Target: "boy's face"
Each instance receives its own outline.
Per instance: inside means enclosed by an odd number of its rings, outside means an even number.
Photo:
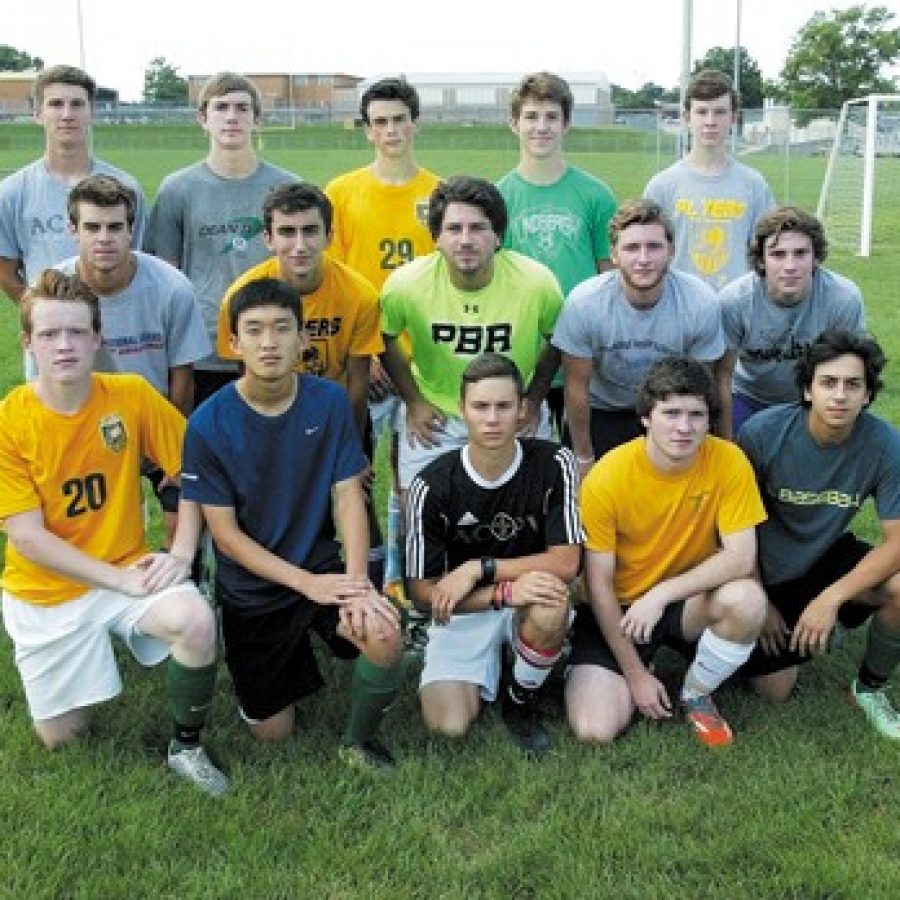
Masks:
[[[466,386],[461,405],[461,415],[468,429],[469,444],[482,449],[495,449],[512,445],[524,415],[524,402],[519,398],[515,383],[511,379],[499,377],[485,379]]]
[[[647,452],[652,462],[662,469],[680,468],[688,464],[696,455],[710,428],[709,412],[706,400],[702,397],[691,395],[672,395],[656,402],[648,415],[641,419],[647,431],[646,442]]]
[[[368,114],[369,124],[365,126],[366,137],[375,148],[379,155],[391,159],[403,158],[411,153],[417,125],[412,120],[410,110],[404,102],[399,100],[372,100],[368,106]]]
[[[845,354],[815,367],[811,385],[804,390],[804,399],[810,403],[810,426],[816,431],[838,435],[848,433],[869,401],[870,395],[866,384],[864,363],[862,359],[854,354]]]
[[[299,329],[296,317],[290,310],[273,304],[247,309],[238,316],[237,333],[231,336],[231,349],[242,359],[247,373],[259,380],[269,382],[279,381],[292,372],[306,344],[305,333]]]
[[[128,223],[125,203],[110,207],[102,207],[86,202],[80,202],[77,207],[78,215],[78,222],[69,226],[70,230],[78,245],[81,264],[89,278],[91,273],[110,274],[121,270],[130,264],[130,247],[132,235],[132,229]]]
[[[511,121],[512,130],[519,137],[521,153],[537,159],[542,159],[556,156],[562,153],[563,138],[570,128],[564,122],[562,105],[558,101],[525,99],[522,104],[518,119]]]
[[[300,278],[316,273],[321,268],[324,251],[329,245],[331,236],[326,231],[320,210],[315,208],[291,213],[286,213],[273,210],[271,230],[264,233],[264,241],[268,249],[278,258],[282,277],[289,281],[291,277]]]
[[[637,292],[651,292],[660,285],[667,273],[673,249],[666,236],[665,228],[660,221],[645,223],[638,222],[627,226],[618,235],[615,244],[611,251],[611,258],[627,287]]]
[[[40,380],[63,385],[75,385],[89,378],[93,367],[94,355],[101,345],[101,336],[92,329],[91,311],[86,303],[56,300],[51,298],[39,298],[32,307],[31,313],[32,333],[23,335],[23,346],[33,354]]]
[[[198,111],[198,121],[208,134],[213,145],[226,149],[244,149],[250,146],[253,128],[257,121],[253,107],[253,98],[248,91],[234,91],[221,95],[210,97],[205,111]]]
[[[61,147],[82,145],[86,145],[92,117],[92,110],[87,90],[83,86],[57,83],[52,83],[45,86],[40,107],[35,110],[35,119],[44,127],[48,142]]]
[[[732,110],[731,96],[727,93],[710,100],[691,99],[689,111],[684,115],[692,137],[692,148],[702,147],[707,148],[723,147],[728,139],[731,127],[736,122],[736,113]]]
[[[489,219],[480,207],[460,202],[449,202],[446,207],[436,243],[451,269],[462,276],[473,277],[486,273],[492,269],[494,256],[500,242]]]
[[[812,288],[812,277],[816,262],[814,254],[812,239],[804,233],[793,231],[784,231],[779,234],[768,237],[764,244],[764,266],[767,292],[772,299],[792,305],[808,297]]]

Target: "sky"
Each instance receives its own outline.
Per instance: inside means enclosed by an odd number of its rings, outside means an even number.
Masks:
[[[613,3],[584,0],[442,0],[264,0],[258,4],[244,0],[79,0],[6,0],[0,20],[0,42],[44,59],[45,65],[82,62],[77,22],[80,5],[83,25],[84,66],[101,85],[118,90],[122,100],[140,100],[144,70],[149,60],[162,55],[184,75],[206,75],[222,69],[241,71],[343,72],[366,77],[396,73],[519,72],[548,69],[564,73],[603,71],[611,82],[634,89],[651,80],[667,88],[678,84],[681,69],[683,0],[617,0]],[[697,59],[713,46],[731,47],[735,43],[738,5],[742,7],[740,40],[768,79],[777,77],[794,36],[816,11],[850,7],[853,3],[794,0],[693,0],[692,56]],[[900,0],[880,2],[895,13],[900,26]]]

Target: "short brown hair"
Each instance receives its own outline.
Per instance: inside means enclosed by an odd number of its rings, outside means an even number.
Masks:
[[[735,89],[729,76],[719,70],[709,69],[703,69],[692,76],[685,93],[684,102],[684,112],[689,114],[692,100],[710,101],[727,94],[731,102],[732,111],[737,112],[739,108],[739,94]]]
[[[85,177],[71,189],[67,201],[67,210],[69,221],[76,227],[79,221],[79,203],[86,202],[105,209],[125,205],[126,217],[129,228],[133,228],[137,201],[136,193],[113,176],[105,174],[98,174]]]
[[[55,269],[45,269],[34,284],[25,291],[20,302],[21,330],[27,335],[31,335],[33,326],[32,315],[34,306],[41,300],[48,299],[84,304],[90,309],[92,330],[99,335],[101,331],[101,318],[99,301],[95,292],[76,275],[67,275]]]
[[[659,359],[651,365],[639,389],[636,404],[636,411],[639,418],[648,417],[656,404],[673,396],[686,396],[700,398],[705,402],[711,423],[715,422],[718,417],[720,409],[716,387],[707,365],[697,360],[682,356],[672,356]]]
[[[561,106],[564,124],[568,124],[571,120],[571,115],[574,102],[571,90],[567,82],[559,76],[549,72],[544,71],[526,75],[511,93],[511,116],[512,120],[518,120],[523,105],[526,100],[558,102]]]
[[[525,396],[524,382],[520,371],[515,362],[507,356],[493,352],[485,352],[476,357],[467,365],[462,374],[460,391],[461,399],[465,400],[467,387],[483,380],[494,378],[510,380],[515,385],[517,394],[520,400]]]
[[[749,245],[747,257],[750,266],[758,275],[765,276],[765,247],[767,240],[771,237],[778,239],[783,232],[794,232],[806,235],[810,238],[815,259],[819,264],[826,258],[828,245],[821,222],[813,215],[795,206],[786,205],[774,208],[760,217],[755,227],[753,236]]]
[[[250,79],[243,75],[235,72],[226,71],[217,73],[209,77],[201,87],[198,96],[198,108],[201,113],[206,113],[210,99],[234,92],[246,92],[250,94],[255,118],[260,118],[262,111],[261,97],[257,87]]]
[[[659,204],[647,198],[624,200],[609,223],[608,231],[610,246],[615,247],[622,231],[633,224],[650,224],[659,222],[663,227],[668,244],[674,244],[674,235],[671,223]]]
[[[96,94],[96,82],[82,69],[68,65],[58,65],[44,69],[39,73],[32,86],[32,99],[35,109],[42,107],[44,92],[48,85],[55,84],[63,84],[81,87],[87,92],[89,103],[93,106]]]

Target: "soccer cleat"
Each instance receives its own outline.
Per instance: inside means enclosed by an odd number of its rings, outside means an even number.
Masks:
[[[178,747],[174,741],[169,746],[167,761],[168,766],[174,773],[196,785],[201,790],[213,797],[223,796],[230,788],[230,782],[226,775],[217,768],[210,760],[205,750],[201,745]]]
[[[377,739],[371,738],[369,740],[355,744],[342,744],[339,749],[339,757],[351,767],[363,772],[376,773],[389,771],[395,768],[396,764],[392,755]]]
[[[882,736],[892,740],[900,740],[900,714],[893,706],[886,692],[888,686],[875,690],[866,690],[860,686],[858,680],[854,679],[851,684],[850,692],[853,703],[862,710],[872,727]]]
[[[550,738],[541,721],[533,699],[523,703],[516,702],[510,694],[508,690],[504,688],[501,701],[501,717],[514,742],[526,756],[535,760],[540,758],[550,749]]]
[[[728,724],[719,712],[710,695],[705,695],[700,697],[682,700],[683,707],[685,716],[693,727],[694,731],[701,743],[709,747],[725,746],[733,743],[733,734]]]

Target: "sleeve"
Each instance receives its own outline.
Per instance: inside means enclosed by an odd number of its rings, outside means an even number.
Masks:
[[[881,521],[887,521],[900,519],[900,436],[894,428],[885,424],[889,432],[888,439],[882,443],[883,449],[880,468],[874,494],[876,512]]]
[[[610,248],[608,230],[609,223],[617,209],[617,202],[613,193],[605,184],[601,184],[601,188],[593,206],[593,212],[591,225],[593,234],[593,251],[595,260],[605,260],[610,258]]]
[[[554,475],[547,500],[545,540],[548,547],[562,545],[581,544],[585,541],[579,513],[577,497],[578,474],[574,456],[568,448],[560,447],[553,452],[553,469]]]
[[[368,461],[362,449],[357,429],[353,419],[353,412],[347,395],[343,388],[334,384],[336,396],[331,404],[334,414],[338,417],[335,430],[335,438],[340,451],[336,457],[332,480],[332,485],[361,474],[368,467]]]
[[[188,365],[208,356],[212,350],[193,287],[187,279],[180,280],[172,293],[171,301],[173,314],[170,319],[167,337],[167,346],[169,350],[169,367]]]
[[[335,179],[329,182],[325,187],[324,192],[331,202],[333,208],[332,237],[328,252],[331,257],[342,262],[346,262],[347,256],[347,239],[344,224],[345,213],[343,209],[342,196],[339,180]]]
[[[406,526],[406,568],[408,577],[418,579],[441,577],[446,571],[446,548],[448,520],[441,510],[443,506],[439,494],[421,474],[412,480],[407,497]]]
[[[541,334],[549,339],[553,336],[554,329],[563,307],[563,297],[561,289],[555,275],[548,269],[546,273],[547,277],[546,286],[543,291],[540,321],[539,325]]]
[[[707,288],[708,296],[704,295],[704,302],[697,302],[693,305],[696,311],[694,333],[688,347],[689,355],[695,359],[704,362],[710,362],[720,359],[725,352],[726,346],[723,328],[723,317],[720,300],[711,289]]]
[[[358,315],[355,322],[350,345],[350,356],[376,356],[383,352],[384,346],[381,330],[381,315],[376,291],[366,282],[366,289],[361,292]]]
[[[144,244],[145,250],[163,259],[181,269],[183,265],[183,215],[178,191],[164,180],[152,208],[148,219]]]
[[[227,290],[219,306],[217,317],[216,354],[223,359],[239,359],[238,355],[232,350],[231,345],[230,305],[232,297],[247,280],[244,276],[240,276]]]
[[[146,237],[147,219],[147,210],[145,197],[139,185],[135,182],[132,186],[136,193],[137,197],[131,243],[132,249],[138,250],[142,248]]]
[[[719,295],[719,300],[721,304],[722,322],[726,349],[730,351],[737,351],[741,349],[744,337],[744,331],[741,314],[741,295],[737,288],[737,282],[732,282],[723,288]]]
[[[580,510],[584,528],[586,548],[592,551],[614,553],[616,549],[616,514],[608,479],[608,474],[600,464],[594,467],[582,483],[580,494]]]
[[[551,341],[554,347],[572,356],[580,358],[593,358],[593,353],[590,338],[590,330],[586,324],[582,305],[574,296],[574,291],[562,308],[554,329]]]
[[[644,198],[652,200],[668,212],[665,185],[664,172],[659,172],[650,179],[645,188],[643,194]]]
[[[22,259],[22,250],[16,233],[16,224],[20,219],[18,198],[19,194],[17,188],[20,184],[20,179],[17,174],[0,181],[0,257],[7,259]]]
[[[6,415],[0,415],[0,523],[5,519],[33,509],[40,508],[42,504],[40,496],[28,470],[24,457],[17,447],[15,438],[16,430]]]
[[[729,453],[725,463],[727,469],[724,480],[722,499],[717,512],[717,527],[720,534],[725,535],[738,532],[761,523],[767,518],[753,468],[741,449],[733,445],[728,445],[723,448]]]
[[[203,426],[196,413],[189,419],[184,441],[182,477],[182,495],[185,499],[211,506],[236,508],[237,504],[231,480],[221,458],[217,456],[203,435]]]
[[[382,333],[394,337],[403,333],[407,327],[405,297],[395,278],[402,271],[398,268],[387,280],[383,286],[379,301],[380,307],[380,325]]]
[[[141,376],[133,376],[133,385],[129,389],[136,402],[141,406],[142,438],[141,442],[143,455],[157,464],[170,477],[178,475],[182,467],[182,448],[186,424],[184,418],[177,408],[161,395]]]

